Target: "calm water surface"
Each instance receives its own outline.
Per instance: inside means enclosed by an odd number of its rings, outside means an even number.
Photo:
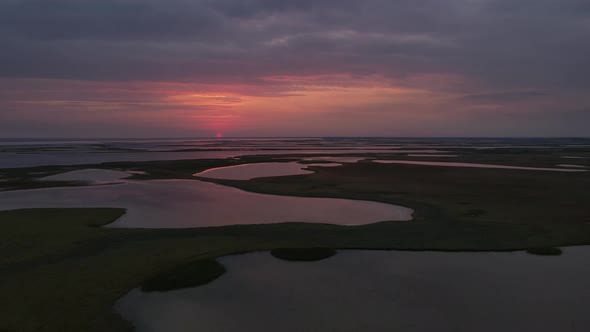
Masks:
[[[138,332],[219,332],[248,331],[273,332],[328,331],[349,332],[368,331],[389,332],[393,331],[414,332],[436,331],[445,332],[520,332],[524,331],[547,332],[565,331],[585,332],[590,330],[590,316],[587,311],[590,297],[590,246],[565,248],[565,255],[554,257],[528,255],[522,252],[510,253],[458,253],[379,251],[341,251],[335,256],[324,261],[309,263],[297,263],[278,260],[267,253],[257,253],[221,258],[228,272],[214,282],[200,287],[161,293],[144,293],[136,288],[117,303],[116,310],[136,326]]]
[[[395,160],[373,160],[371,161],[376,163],[391,164],[401,164],[414,165],[431,166],[454,167],[479,168],[504,169],[524,170],[545,171],[575,172],[586,172],[586,170],[579,169],[557,168],[526,167],[514,166],[501,165],[487,164],[469,163],[451,162],[441,162],[419,161]]]
[[[405,207],[375,202],[343,199],[294,197],[251,193],[234,188],[196,180],[156,180],[152,181],[130,181],[120,184],[96,186],[56,188],[0,192],[0,209],[76,207],[110,207],[127,208],[127,213],[109,226],[113,227],[144,228],[184,228],[241,224],[259,224],[289,222],[327,223],[347,225],[365,224],[389,220],[403,221],[411,220],[413,210]]]
[[[280,176],[297,175],[310,174],[315,172],[307,169],[309,166],[322,167],[328,167],[341,166],[341,164],[334,163],[316,164],[302,164],[295,162],[284,163],[273,162],[271,163],[257,163],[231,166],[212,168],[198,173],[192,174],[195,176],[218,179],[243,180],[255,179],[253,178]]]
[[[38,180],[45,181],[80,181],[84,182],[97,183],[110,182],[123,179],[132,176],[133,174],[129,172],[115,170],[101,169],[84,169],[74,171],[66,172],[41,178]]]

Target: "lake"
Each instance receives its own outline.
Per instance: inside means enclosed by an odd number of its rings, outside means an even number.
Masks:
[[[449,332],[520,332],[525,331],[548,332],[562,331],[583,332],[590,330],[590,316],[587,311],[590,300],[590,246],[565,248],[563,256],[535,256],[523,252],[505,253],[465,253],[378,251],[341,251],[335,256],[326,260],[306,263],[281,261],[264,252],[224,257],[219,260],[228,268],[226,273],[211,283],[200,287],[164,292],[144,293],[136,288],[120,300],[115,308],[141,332],[187,332],[280,331],[284,332],[321,331],[355,332],[360,331],[389,332],[393,331],[414,332],[432,331]]]
[[[366,224],[382,221],[406,221],[412,219],[413,210],[405,207],[376,202],[344,199],[295,197],[253,193],[222,185],[195,180],[153,180],[151,181],[129,181],[119,184],[77,187],[68,187],[0,192],[0,210],[28,208],[91,207],[110,207],[127,208],[127,213],[109,226],[112,227],[137,228],[185,228],[242,224],[260,224],[288,222],[328,223],[346,225]]]

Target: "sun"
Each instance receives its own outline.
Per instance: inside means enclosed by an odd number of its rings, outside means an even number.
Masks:
[[[216,134],[217,139],[218,138],[222,138],[223,136],[223,134],[219,132]]]

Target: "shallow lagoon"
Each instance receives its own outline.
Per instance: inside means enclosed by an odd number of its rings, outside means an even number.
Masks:
[[[344,165],[340,163],[327,162],[325,163],[320,163],[306,164],[307,167],[311,167],[309,166],[316,167],[335,167]]]
[[[192,174],[195,176],[218,179],[243,180],[249,180],[254,178],[278,176],[297,175],[310,174],[314,172],[306,169],[308,165],[300,164],[296,162],[281,163],[277,162],[271,162],[269,163],[256,163],[222,167],[212,168],[198,173]]]
[[[128,209],[126,214],[109,226],[112,227],[139,228],[184,228],[241,224],[260,224],[286,222],[330,223],[346,225],[365,224],[389,220],[411,220],[413,210],[405,207],[375,202],[343,199],[294,197],[252,193],[234,188],[196,180],[155,180],[153,181],[131,181],[121,184],[98,186],[55,188],[0,192],[0,209],[75,207],[115,207]]]
[[[406,156],[411,157],[442,157],[440,158],[449,157],[458,157],[458,155],[446,154],[409,154]]]
[[[561,156],[561,158],[570,159],[587,159],[586,157],[578,156]]]
[[[324,161],[340,163],[355,163],[362,160],[366,159],[366,157],[349,157],[327,156],[316,156],[318,157],[313,157],[305,158],[302,160],[309,161]]]
[[[50,165],[68,165],[95,164],[109,162],[136,162],[160,160],[216,159],[231,158],[242,156],[261,155],[282,155],[286,154],[309,155],[316,155],[320,157],[329,154],[372,153],[431,153],[443,152],[432,150],[406,150],[400,151],[396,150],[370,149],[355,149],[351,150],[345,149],[334,150],[324,149],[315,149],[311,147],[309,149],[303,150],[240,150],[232,147],[222,151],[205,151],[169,152],[84,152],[78,152],[80,151],[64,153],[48,152],[28,153],[0,152],[0,168],[15,168],[30,167]]]
[[[359,153],[434,154],[446,153],[445,149],[498,149],[507,148],[514,149],[578,149],[588,147],[588,139],[492,139],[394,138],[269,138],[267,139],[160,139],[114,140],[91,139],[81,140],[0,140],[0,168],[25,167],[52,165],[94,164],[106,162],[193,159],[229,158],[244,155],[254,155],[258,154],[273,155],[279,154],[324,155]],[[564,151],[564,157],[584,158],[575,156],[576,150],[569,152]]]
[[[217,179],[240,180],[248,180],[263,177],[298,175],[310,174],[315,172],[307,169],[309,166],[322,167],[329,167],[340,166],[342,165],[337,163],[311,164],[302,164],[295,162],[282,163],[278,162],[271,162],[269,163],[256,163],[212,168],[201,172],[193,174],[194,176]]]
[[[101,169],[82,169],[84,170],[79,170],[61,173],[41,178],[38,180],[47,181],[77,181],[95,183],[99,183],[110,182],[120,180],[131,176],[134,174],[131,172],[127,172],[115,170]]]
[[[340,251],[336,256],[323,261],[308,263],[280,261],[266,252],[226,257],[219,260],[227,267],[227,273],[211,283],[203,286],[161,293],[143,293],[137,288],[117,302],[116,309],[136,326],[138,332],[239,331],[449,331],[540,331],[588,331],[590,324],[587,306],[590,301],[590,289],[587,284],[590,277],[590,247],[566,247],[564,255],[551,257],[530,255],[523,252],[505,253],[464,253],[377,251]]]
[[[372,162],[386,164],[402,164],[415,165],[432,166],[455,167],[480,168],[503,169],[525,170],[548,171],[573,172],[585,172],[588,170],[579,169],[557,168],[526,167],[514,166],[501,165],[487,164],[469,163],[451,162],[441,162],[419,161],[395,160],[372,160]]]
[[[574,168],[588,168],[588,166],[581,165],[567,164],[559,164],[555,166],[557,167]]]

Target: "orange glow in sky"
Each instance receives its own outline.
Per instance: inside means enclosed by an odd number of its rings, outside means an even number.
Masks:
[[[250,85],[173,83],[159,82],[112,82],[90,83],[72,82],[71,87],[68,81],[46,82],[48,87],[43,86],[36,95],[28,93],[10,101],[12,107],[21,108],[24,116],[27,112],[38,113],[34,110],[57,112],[72,119],[79,115],[79,121],[98,123],[119,122],[122,126],[139,125],[148,128],[165,128],[166,132],[198,133],[203,136],[223,137],[223,133],[231,132],[234,136],[332,135],[340,133],[344,135],[359,135],[366,127],[386,128],[403,127],[417,118],[427,116],[428,112],[407,112],[408,109],[428,109],[453,96],[428,87],[399,84],[378,76],[354,77],[347,75],[285,76],[264,78],[263,83]]]
[[[355,0],[346,1],[240,0],[155,0],[95,1],[53,0],[0,0],[0,34],[3,43],[0,53],[0,138],[105,137],[209,137],[291,137],[360,136],[477,137],[590,136],[590,45],[587,41],[590,27],[590,12],[582,4],[590,0],[538,1],[483,0],[413,1]],[[114,27],[103,26],[105,12]]]
[[[102,127],[117,128],[117,136],[135,135],[180,136],[224,137],[228,135],[244,137],[253,136],[394,136],[404,135],[417,136],[450,135],[454,128],[460,128],[471,119],[487,116],[492,110],[496,116],[514,114],[505,105],[461,98],[463,94],[448,87],[469,85],[461,77],[437,75],[411,77],[404,81],[391,80],[380,76],[318,75],[269,77],[256,84],[212,84],[153,82],[93,82],[27,79],[18,81],[0,82],[11,98],[0,100],[0,105],[18,112],[19,118],[51,124],[58,119],[66,119],[80,129],[80,136],[87,135],[95,127],[98,136]],[[558,107],[541,98],[537,108]],[[18,84],[38,86],[37,90],[25,89]],[[519,103],[512,102],[519,109],[523,109]],[[445,132],[439,128],[452,128]],[[134,133],[128,128],[138,128]],[[556,98],[559,103],[566,102]]]

